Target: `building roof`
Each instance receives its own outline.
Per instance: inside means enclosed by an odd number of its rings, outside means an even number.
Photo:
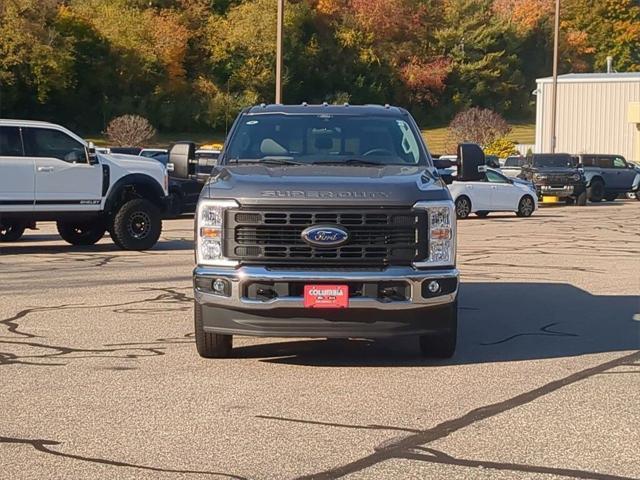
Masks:
[[[616,82],[640,82],[640,72],[626,72],[622,73],[573,73],[558,76],[558,83],[593,83]],[[550,83],[553,81],[553,77],[545,77],[537,79],[537,83]]]
[[[358,115],[365,116],[369,115],[386,116],[395,116],[406,114],[405,110],[399,107],[376,105],[348,105],[350,104],[338,105],[325,104],[317,105],[309,105],[305,104],[299,105],[288,105],[271,104],[250,107],[245,112],[249,114],[262,114],[269,113],[292,114],[309,114],[316,115],[324,113],[334,115]]]

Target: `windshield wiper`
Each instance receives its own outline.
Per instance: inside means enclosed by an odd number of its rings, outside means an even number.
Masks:
[[[294,157],[274,156],[272,157],[265,157],[258,159],[234,159],[235,164],[249,163],[254,164],[279,165],[309,165],[305,162],[301,162],[293,160]]]
[[[388,165],[388,164],[378,162],[374,162],[362,159],[354,158],[339,161],[338,160],[332,161],[319,161],[311,163],[314,165],[351,165],[374,166],[382,168]]]

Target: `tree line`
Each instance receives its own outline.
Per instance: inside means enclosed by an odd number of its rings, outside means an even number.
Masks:
[[[85,133],[102,131],[113,117],[130,113],[142,115],[161,131],[223,130],[243,106],[274,100],[276,0],[1,0],[0,5],[0,115],[4,117],[35,118],[56,121]],[[423,125],[447,123],[457,112],[473,106],[492,109],[511,119],[530,119],[533,113],[535,78],[550,75],[554,0],[287,0],[285,13],[284,102],[394,103],[408,107]],[[562,0],[560,51],[560,72],[604,71],[607,56],[612,55],[617,71],[640,71],[640,6],[636,0]]]

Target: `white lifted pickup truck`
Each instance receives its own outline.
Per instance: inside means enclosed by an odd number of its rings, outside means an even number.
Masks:
[[[39,221],[56,221],[59,234],[67,242],[74,245],[90,245],[96,243],[108,230],[116,246],[127,250],[145,250],[154,246],[160,235],[168,191],[168,175],[166,167],[154,160],[135,156],[97,154],[90,144],[63,127],[46,122],[0,119],[0,241],[16,241],[21,237],[25,229]]]

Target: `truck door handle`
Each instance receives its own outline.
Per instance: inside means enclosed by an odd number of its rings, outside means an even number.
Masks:
[[[42,167],[37,167],[37,171],[42,172],[52,172],[54,169],[54,167],[50,166],[40,166]]]

